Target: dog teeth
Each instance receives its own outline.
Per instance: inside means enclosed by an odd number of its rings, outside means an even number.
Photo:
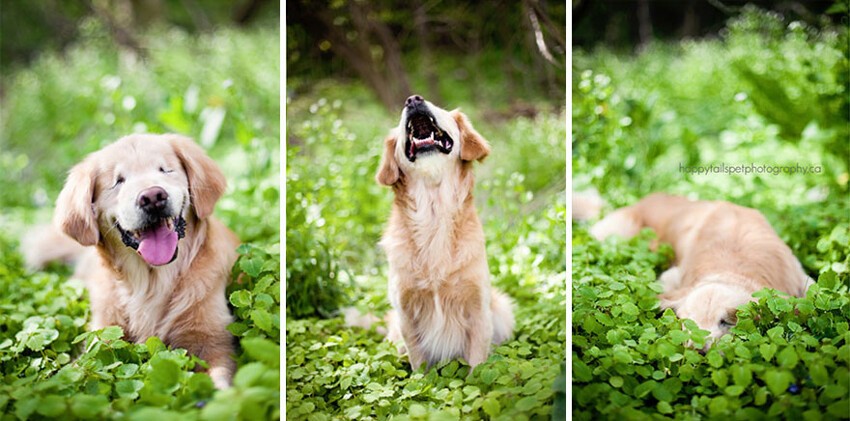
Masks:
[[[170,232],[174,230],[174,218],[170,218],[166,220],[166,226]]]
[[[434,137],[434,133],[432,132],[429,136],[429,137],[423,139],[413,138],[413,142],[415,146],[419,146],[425,144],[431,144],[435,142]]]

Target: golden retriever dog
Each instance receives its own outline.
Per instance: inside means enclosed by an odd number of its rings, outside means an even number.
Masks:
[[[764,288],[770,288],[800,297],[804,296],[808,287],[813,281],[804,272],[800,263],[762,215],[758,211],[723,201],[692,201],[682,197],[656,193],[646,197],[635,204],[615,211],[594,225],[590,232],[596,238],[601,240],[612,235],[630,238],[647,226],[656,232],[658,242],[671,244],[675,254],[675,265],[658,277],[664,289],[659,296],[662,308],[672,308],[680,318],[693,320],[702,329],[711,332],[704,349],[730,329],[737,322],[736,313],[738,307],[750,301],[757,301],[751,294]]]
[[[491,345],[501,343],[511,336],[514,325],[512,302],[506,295],[491,287],[483,230],[473,203],[473,163],[484,159],[490,151],[489,143],[473,129],[466,116],[457,110],[449,112],[437,107],[415,94],[407,99],[397,128],[386,138],[383,155],[376,178],[380,184],[392,187],[395,196],[387,228],[380,243],[387,255],[389,267],[388,296],[394,311],[388,315],[388,338],[392,340],[402,338],[414,370],[424,363],[429,367],[441,361],[462,357],[473,367],[487,360]]]
[[[225,296],[225,289],[236,257],[237,237],[212,215],[215,204],[226,188],[225,178],[215,163],[190,139],[175,135],[130,135],[91,154],[72,169],[56,203],[54,225],[80,245],[72,245],[58,233],[41,232],[41,240],[25,242],[24,251],[30,266],[37,266],[51,259],[77,260],[74,278],[83,280],[89,292],[92,316],[91,330],[117,324],[123,329],[127,340],[142,343],[149,337],[156,336],[172,347],[184,348],[209,363],[208,372],[217,388],[229,387],[235,366],[232,359],[233,337],[225,328],[232,321]]]

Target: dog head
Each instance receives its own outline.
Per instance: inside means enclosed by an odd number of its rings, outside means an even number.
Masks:
[[[401,116],[399,126],[385,139],[385,149],[376,179],[381,184],[390,186],[395,184],[407,174],[416,174],[437,180],[447,168],[485,159],[490,150],[488,142],[475,131],[465,115],[458,110],[446,111],[425,100],[420,95],[413,95],[406,100]]]
[[[217,201],[226,188],[224,176],[213,161],[190,139],[175,135],[130,135],[92,154],[72,169],[58,198],[54,220],[61,230],[84,246],[97,245],[106,239],[108,244],[121,244],[137,251],[140,257],[150,266],[160,266],[172,262],[178,254],[178,241],[185,236],[187,218],[203,219],[210,216]]]
[[[702,351],[707,351],[711,344],[729,331],[737,322],[737,308],[751,301],[757,300],[746,289],[733,284],[720,282],[705,282],[691,289],[682,289],[659,295],[662,309],[672,308],[680,319],[692,319],[700,329],[710,332]]]

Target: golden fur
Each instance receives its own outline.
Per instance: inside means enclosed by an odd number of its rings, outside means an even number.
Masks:
[[[514,324],[511,300],[491,286],[486,256],[484,234],[473,203],[473,162],[483,160],[490,151],[488,142],[474,130],[465,115],[457,110],[447,112],[418,97],[420,108],[431,113],[434,130],[445,132],[456,144],[450,153],[433,152],[412,161],[404,154],[409,105],[403,110],[400,125],[385,139],[383,156],[376,178],[379,183],[392,187],[395,197],[388,225],[380,243],[387,255],[389,266],[388,296],[394,310],[388,316],[388,339],[395,340],[403,338],[412,367],[416,368],[425,363],[429,366],[444,360],[462,357],[473,367],[487,360],[491,344],[501,343],[511,336]]]
[[[91,330],[113,325],[122,326],[127,340],[143,343],[149,336],[157,336],[170,346],[184,348],[209,363],[208,372],[218,388],[228,387],[234,370],[232,335],[225,329],[231,320],[225,296],[225,290],[236,255],[237,237],[211,215],[216,202],[225,190],[224,176],[213,161],[190,139],[175,135],[130,135],[92,154],[71,170],[65,185],[57,200],[54,222],[59,229],[84,247],[66,241],[56,241],[58,233],[44,233],[41,241],[29,241],[25,252],[31,265],[36,266],[58,256],[78,255],[74,277],[84,281],[89,292],[92,312]],[[119,231],[121,224],[140,225],[139,195],[153,186],[161,187],[169,196],[171,209],[185,220],[185,237],[179,239],[175,248],[176,259],[164,264],[149,264],[139,252],[125,244]]]
[[[701,329],[710,331],[712,339],[720,338],[736,322],[736,307],[755,300],[751,294],[763,288],[771,288],[796,296],[804,296],[811,281],[790,249],[778,236],[767,221],[758,211],[723,201],[692,201],[685,198],[656,193],[648,196],[637,203],[611,213],[591,228],[591,234],[599,240],[615,234],[627,238],[634,236],[644,227],[652,228],[656,233],[658,242],[671,244],[676,256],[674,266],[659,276],[665,291],[659,295],[662,308],[673,308],[679,317],[693,319]]]

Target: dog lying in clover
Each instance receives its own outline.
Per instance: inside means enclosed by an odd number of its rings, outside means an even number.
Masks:
[[[184,348],[209,364],[208,373],[218,389],[229,387],[235,368],[233,338],[226,328],[232,320],[224,294],[236,257],[237,237],[212,215],[216,203],[225,190],[226,180],[218,167],[192,139],[176,135],[138,135],[125,137],[91,154],[71,170],[56,203],[53,227],[37,230],[24,241],[23,252],[29,266],[37,268],[52,260],[71,260],[76,262],[74,277],[84,281],[89,294],[92,317],[89,328],[95,330],[114,325],[122,327],[127,340],[141,343],[155,335],[170,346]]]

